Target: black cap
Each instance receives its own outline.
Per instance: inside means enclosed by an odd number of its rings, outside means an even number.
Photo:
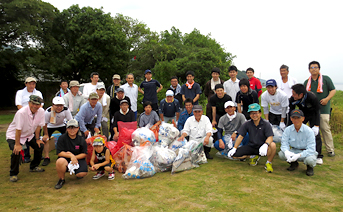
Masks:
[[[293,109],[295,110],[292,110],[291,115],[291,117],[304,117],[304,114],[301,110],[297,109]]]

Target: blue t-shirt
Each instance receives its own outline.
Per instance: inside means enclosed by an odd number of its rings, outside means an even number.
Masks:
[[[144,80],[140,85],[141,90],[142,89],[144,88],[144,93],[143,102],[150,101],[153,103],[158,103],[157,94],[157,88],[161,87],[160,86],[160,83],[156,80],[153,79],[149,81]]]
[[[199,84],[195,82],[194,83],[194,84],[190,90],[186,85],[187,84],[182,85],[181,90],[181,94],[186,96],[185,97],[186,99],[189,98],[193,100],[196,96],[197,94],[201,94],[202,92]],[[197,105],[198,103],[198,101],[194,102],[194,105]]]

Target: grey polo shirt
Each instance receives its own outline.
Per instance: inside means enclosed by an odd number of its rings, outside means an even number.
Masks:
[[[272,129],[272,128],[268,122],[261,118],[259,123],[257,127],[254,123],[252,119],[246,122],[239,128],[238,133],[244,137],[248,132],[249,134],[249,141],[248,145],[252,146],[254,148],[258,148],[263,145],[268,137],[273,136],[274,136]]]

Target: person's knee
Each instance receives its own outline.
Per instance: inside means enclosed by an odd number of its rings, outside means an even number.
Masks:
[[[304,164],[307,165],[312,166],[310,167],[315,167],[316,165],[317,156],[316,155],[312,155],[307,157],[304,159]]]
[[[80,172],[75,175],[77,177],[84,177],[89,173],[87,172]]]
[[[271,150],[276,150],[276,144],[273,142],[272,141],[269,145],[269,148],[273,149]]]
[[[56,168],[58,168],[67,167],[68,163],[66,159],[64,158],[58,158],[56,162]]]
[[[218,151],[222,151],[223,149],[219,147],[219,140],[218,140],[214,143],[214,146]]]
[[[278,153],[280,160],[286,161],[287,160],[283,151],[279,151]]]
[[[113,168],[109,166],[108,166],[104,168],[106,170],[104,171],[111,172],[113,171]]]

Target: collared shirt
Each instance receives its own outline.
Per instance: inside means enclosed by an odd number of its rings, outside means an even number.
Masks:
[[[104,93],[101,99],[98,100],[99,104],[100,102],[102,106],[102,117],[109,118],[109,111],[111,99],[110,96],[105,93]],[[104,107],[104,101],[106,101],[106,105]]]
[[[36,95],[42,98],[43,99],[42,93],[34,88],[33,92],[29,92],[27,91],[27,87],[24,87],[26,88],[17,91],[15,98],[15,105],[27,106],[29,101],[29,97],[32,95]],[[44,105],[44,103],[41,104]]]
[[[6,139],[10,139],[15,140],[16,129],[17,130],[21,130],[20,143],[24,145],[27,140],[29,141],[33,138],[35,130],[36,130],[38,126],[43,127],[45,124],[44,113],[44,109],[40,108],[39,108],[35,114],[32,114],[32,113],[29,106],[26,106],[17,111],[12,122],[9,126],[6,133]]]
[[[249,141],[248,145],[249,145],[255,148],[258,148],[263,145],[268,137],[273,136],[274,136],[272,129],[272,128],[268,122],[261,118],[259,123],[256,127],[253,120],[250,120],[246,122],[239,128],[238,133],[240,135],[244,137],[248,132],[249,134]]]
[[[70,92],[67,93],[67,94],[63,96],[63,98],[65,102],[65,106],[69,108],[71,103],[70,102],[69,100],[72,100],[73,102],[73,109],[71,111],[73,118],[77,114],[83,104],[87,102],[87,100],[83,97],[81,92],[78,92],[75,96]]]
[[[281,115],[282,113],[282,108],[288,108],[289,104],[287,94],[281,90],[277,89],[275,94],[273,95],[269,94],[268,90],[267,92],[266,90],[261,96],[261,107],[268,107],[269,103],[270,105],[270,112],[277,115]]]
[[[97,121],[95,126],[96,128],[100,128],[101,126],[101,118],[100,118],[102,115],[102,106],[98,101],[94,108],[92,108],[89,102],[88,102],[81,106],[79,113],[75,116],[75,118],[79,123],[80,130],[83,132],[87,131],[86,124],[91,124],[95,116],[96,115],[98,116]]]
[[[50,107],[46,109],[45,114],[45,123],[46,123],[48,128],[56,128],[65,126],[65,119],[68,121],[72,119],[72,116],[70,111],[67,107],[63,107],[65,108],[59,113],[56,113],[55,118],[55,123],[51,123],[51,111],[52,107]]]
[[[312,155],[314,155],[316,151],[316,143],[314,134],[311,128],[304,124],[302,124],[302,125],[298,132],[296,130],[293,124],[291,126],[287,127],[283,133],[281,143],[281,150],[284,152],[291,149],[289,148],[291,147],[300,150],[305,149],[300,153],[302,157],[306,157]]]
[[[130,98],[131,106],[131,110],[134,112],[138,111],[137,110],[137,106],[138,90],[138,86],[135,84],[132,85],[132,87],[127,83],[123,85],[120,87],[124,89],[124,91],[125,95],[129,97]]]
[[[189,134],[189,140],[196,140],[198,139],[206,136],[206,134],[210,132],[212,135],[212,125],[208,117],[204,115],[202,115],[199,121],[199,123],[195,118],[195,116],[189,117],[186,122],[182,131],[182,133],[185,132],[188,136]]]
[[[227,114],[225,114],[221,117],[220,117],[217,128],[222,129],[225,131],[225,135],[229,135],[228,134],[232,135],[235,132],[233,131],[238,131],[238,130],[246,121],[245,116],[242,114],[238,112],[236,112],[236,117],[231,120],[231,122]]]
[[[190,117],[193,116],[193,111],[191,111],[190,115],[187,110],[185,110],[182,112],[181,113],[178,120],[177,127],[180,132],[183,130],[186,120]]]
[[[238,93],[240,90],[239,85],[239,81],[241,80],[237,79],[236,80],[234,83],[230,78],[229,80],[225,81],[223,85],[224,89],[224,90],[226,93],[227,94],[231,97],[233,102],[237,101],[236,100],[237,91]]]

